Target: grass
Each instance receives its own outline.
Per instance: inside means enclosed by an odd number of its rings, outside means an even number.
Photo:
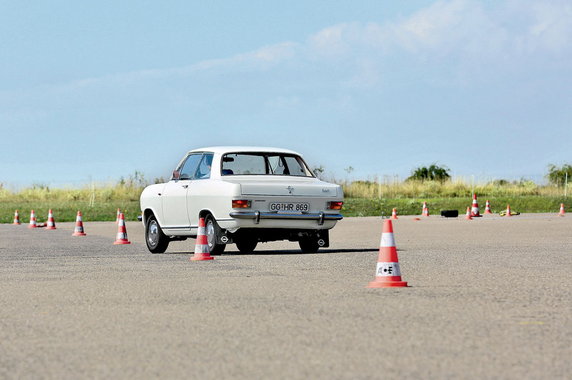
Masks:
[[[346,198],[342,213],[346,216],[371,216],[390,215],[393,207],[397,208],[399,215],[420,215],[423,201],[427,202],[430,213],[437,216],[444,209],[456,209],[462,214],[466,211],[466,207],[471,205],[473,188],[479,197],[479,205],[483,213],[486,199],[491,201],[493,212],[500,212],[509,204],[514,211],[525,212],[558,212],[561,202],[571,211],[572,203],[569,198],[564,197],[564,188],[553,186],[541,186],[526,180],[511,182],[501,180],[472,186],[461,180],[442,182],[430,181],[422,182],[416,181],[385,183],[369,181],[341,182]],[[117,207],[124,212],[126,220],[135,221],[140,213],[139,204],[139,195],[146,184],[136,174],[126,181],[122,180],[114,185],[87,186],[79,189],[54,189],[41,185],[36,185],[18,192],[9,191],[0,184],[0,223],[13,223],[14,210],[19,210],[21,222],[28,223],[31,209],[35,210],[38,222],[45,222],[50,207],[53,211],[56,222],[75,222],[77,210],[82,211],[84,221],[115,221]]]

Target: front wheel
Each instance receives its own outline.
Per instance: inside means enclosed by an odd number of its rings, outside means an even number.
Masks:
[[[211,255],[219,255],[223,253],[225,249],[226,245],[224,244],[217,244],[216,242],[218,237],[221,233],[220,227],[219,227],[214,218],[211,214],[210,214],[205,217],[205,227],[208,244],[209,251]]]
[[[151,253],[164,253],[169,245],[169,239],[163,232],[154,215],[150,215],[147,220],[145,227],[145,236],[146,244],[148,248]]]

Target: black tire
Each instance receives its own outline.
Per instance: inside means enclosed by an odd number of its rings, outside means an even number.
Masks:
[[[241,254],[247,254],[252,253],[255,249],[258,243],[258,242],[255,237],[251,237],[245,236],[235,241],[235,243],[237,247]]]
[[[318,243],[318,239],[314,238],[307,238],[299,241],[299,245],[303,253],[317,253],[320,247]]]
[[[164,253],[169,245],[169,239],[163,232],[155,217],[152,213],[147,219],[145,226],[145,240],[148,248],[151,253]]]
[[[221,232],[220,228],[212,215],[208,214],[205,218],[205,232],[207,236],[209,251],[211,255],[219,255],[223,253],[226,247],[226,244],[216,244],[216,241]]]

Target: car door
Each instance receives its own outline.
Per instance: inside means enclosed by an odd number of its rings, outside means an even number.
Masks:
[[[187,207],[190,223],[192,227],[198,226],[199,220],[199,213],[202,209],[211,207],[212,201],[212,191],[210,178],[211,176],[211,169],[213,158],[213,153],[204,153],[197,168],[193,180],[190,182],[187,194]]]
[[[164,224],[163,228],[168,229],[190,229],[190,222],[187,210],[187,194],[189,186],[194,177],[202,157],[202,153],[195,153],[189,155],[183,163],[177,170],[179,173],[179,179],[173,179],[167,183],[163,191],[162,197],[163,201],[162,205],[163,207]]]

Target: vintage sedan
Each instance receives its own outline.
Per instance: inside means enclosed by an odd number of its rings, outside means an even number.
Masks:
[[[343,203],[343,194],[340,186],[322,181],[314,175],[300,154],[290,150],[271,148],[249,147],[209,147],[190,151],[184,156],[175,169],[169,182],[151,185],[145,188],[140,197],[140,202],[147,246],[152,253],[164,253],[170,241],[197,237],[199,218],[204,218],[208,243],[211,254],[221,254],[227,244],[234,243],[241,253],[252,252],[259,242],[286,240],[298,242],[303,252],[316,252],[321,247],[329,247],[329,231],[343,217],[340,213]]]

